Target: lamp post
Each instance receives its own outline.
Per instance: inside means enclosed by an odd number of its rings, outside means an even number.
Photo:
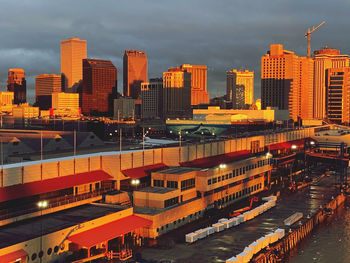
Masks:
[[[41,213],[40,214],[40,220],[41,218],[40,223],[41,228],[40,241],[40,249],[39,254],[40,262],[42,262],[42,258],[44,254],[44,252],[42,250],[42,238],[43,234],[42,223],[42,211],[48,206],[48,202],[45,200],[41,201],[40,200],[37,204],[37,205],[39,208]]]

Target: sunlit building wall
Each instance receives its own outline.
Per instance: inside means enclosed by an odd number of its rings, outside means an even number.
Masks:
[[[147,82],[147,57],[145,52],[136,50],[126,50],[123,57],[123,95],[137,99],[141,96],[141,82]]]
[[[191,105],[206,104],[210,103],[209,102],[209,94],[207,91],[207,66],[205,65],[197,65],[183,64],[180,68],[190,73],[191,73]]]
[[[238,69],[234,69],[226,72],[226,95],[227,99],[233,102],[233,108],[239,109],[243,107],[237,104],[236,100],[240,97],[239,93],[243,86],[244,92],[244,104],[250,105],[253,104],[254,90],[254,72],[248,70],[242,71],[236,70]]]
[[[326,47],[325,48],[318,50],[314,52],[314,108],[313,117],[320,120],[325,119],[326,115],[327,115],[326,110],[326,80],[327,82],[326,70],[329,69],[347,67],[349,66],[349,55],[341,55],[339,50],[334,49]]]
[[[51,108],[52,103],[52,99],[51,97],[53,92],[61,92],[61,75],[51,74],[42,74],[40,75],[35,77],[35,92],[36,102],[40,109],[47,109]]]
[[[79,94],[75,93],[70,93],[56,92],[52,94],[52,108],[55,109],[62,109],[79,110]]]
[[[25,103],[26,101],[26,85],[25,72],[24,70],[19,68],[14,68],[16,69],[10,69],[8,73],[7,88],[8,92],[14,92],[14,104],[18,104]]]
[[[168,71],[163,73],[163,109],[164,117],[168,118],[172,118],[191,117],[191,73],[184,71],[179,68],[170,68]]]
[[[86,40],[82,40],[78,38],[69,38],[69,39],[61,41],[61,65],[62,83],[62,87],[64,91],[68,91],[72,86],[82,80],[82,60],[87,57],[87,51]]]

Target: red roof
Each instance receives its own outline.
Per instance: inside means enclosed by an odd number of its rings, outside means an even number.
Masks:
[[[84,184],[112,179],[112,176],[101,170],[87,172],[83,173],[79,173],[72,175],[57,177],[40,181],[30,182],[31,183],[18,184],[0,188],[0,202],[21,198],[28,196],[36,195],[68,188]]]
[[[128,177],[135,179],[145,177],[148,175],[148,172],[161,170],[162,168],[166,168],[167,166],[163,163],[159,163],[151,165],[150,165],[134,168],[123,170],[122,171],[123,174]]]
[[[151,225],[153,221],[134,215],[132,215],[97,227],[74,235],[68,237],[68,241],[69,240],[84,247],[89,248],[105,241],[108,241],[122,235],[130,232],[137,229]]]
[[[300,140],[296,140],[285,142],[279,143],[268,145],[267,147],[270,151],[272,150],[276,150],[291,149],[291,146],[294,145],[299,146],[297,147],[304,146],[304,144],[306,139],[298,139]],[[314,141],[310,138],[308,138],[308,139]]]
[[[23,258],[28,256],[27,252],[26,252],[22,249],[16,251],[0,256],[0,263],[3,263],[14,262],[18,259],[23,259]]]
[[[211,168],[219,165],[224,163],[228,163],[248,158],[255,156],[250,151],[246,150],[242,150],[242,151],[233,152],[209,157],[202,158],[187,162],[180,163],[181,166],[189,167],[204,168]]]

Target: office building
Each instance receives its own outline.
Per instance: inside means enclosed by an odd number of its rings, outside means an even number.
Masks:
[[[180,68],[190,73],[191,73],[191,105],[206,104],[210,103],[209,102],[209,94],[207,91],[207,66],[205,65],[197,65],[183,64]]]
[[[163,73],[163,113],[165,118],[182,118],[191,117],[191,73],[188,72],[179,68],[170,68],[168,71]]]
[[[341,55],[339,50],[334,49],[326,47],[325,48],[318,50],[314,52],[314,110],[313,117],[316,119],[321,120],[325,119],[326,115],[326,70],[329,69],[347,67],[349,66],[349,55]]]
[[[116,94],[117,84],[117,69],[110,60],[87,59],[83,59],[83,74],[82,99],[82,113],[87,114],[100,114],[104,115],[113,113],[113,104],[114,94]]]
[[[244,91],[243,97],[244,99],[243,105],[249,105],[253,104],[254,90],[254,72],[248,70],[242,71],[236,70],[238,69],[234,69],[226,72],[226,94],[227,100],[232,101],[233,107],[235,109],[243,109],[242,104],[240,101],[242,99],[242,95],[240,92]],[[239,103],[235,102],[238,101]]]
[[[266,55],[261,58],[261,74],[262,108],[271,107],[276,107],[281,110],[289,110],[290,114],[290,118],[296,121],[299,119],[312,119],[313,107],[313,61],[311,58],[299,57],[292,52],[293,51],[284,50],[282,44],[272,44]]]
[[[114,119],[121,120],[133,120],[135,115],[135,99],[133,99],[129,97],[120,97],[116,99],[114,99]]]
[[[327,69],[326,72],[327,79],[326,80],[326,103],[325,107],[326,111],[326,119],[333,123],[343,124],[350,125],[350,67],[344,67],[340,68]]]
[[[14,92],[14,104],[18,104],[25,103],[26,101],[26,82],[24,69],[16,68],[14,69],[10,69],[8,73],[7,87],[7,91],[12,92]]]
[[[79,83],[80,80],[82,80],[82,60],[87,57],[87,51],[86,40],[81,40],[78,38],[69,38],[69,39],[61,41],[61,65],[62,83],[62,87],[65,92],[69,92],[69,91],[74,85]]]
[[[40,75],[35,77],[35,90],[36,104],[43,110],[48,110],[52,105],[52,93],[57,92],[61,92],[61,75],[51,74],[42,74]]]
[[[156,79],[152,79],[148,82],[145,82],[141,84],[141,91],[142,105],[141,103],[142,111],[142,118],[147,119],[162,118],[163,112],[163,80],[162,78],[158,78]]]
[[[141,82],[147,82],[147,57],[145,52],[134,50],[126,50],[123,57],[123,95],[137,99],[141,96]]]

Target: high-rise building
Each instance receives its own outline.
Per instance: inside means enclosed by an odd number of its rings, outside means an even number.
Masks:
[[[69,39],[61,41],[61,65],[62,83],[62,87],[64,91],[68,92],[74,85],[78,84],[81,79],[82,81],[82,60],[87,57],[87,53],[86,40],[81,40],[78,38],[69,38]]]
[[[349,66],[349,55],[341,55],[339,50],[329,48],[325,46],[325,48],[318,50],[314,52],[314,109],[313,118],[321,120],[326,117],[326,71],[327,69],[347,67]]]
[[[172,68],[167,71],[163,73],[163,113],[165,118],[171,118],[190,117],[192,116],[191,107],[191,73],[188,72],[179,68]]]
[[[134,50],[126,50],[123,57],[123,95],[137,99],[141,96],[141,82],[147,82],[147,57],[145,52]]]
[[[57,92],[61,92],[61,75],[51,74],[42,74],[40,75],[35,77],[35,88],[36,104],[41,108],[39,109],[44,109],[48,110],[52,105],[52,93]]]
[[[16,69],[10,69],[8,73],[7,90],[10,92],[14,92],[14,104],[18,104],[25,103],[26,101],[26,85],[25,72],[24,70],[19,68],[14,68]]]
[[[248,70],[242,71],[236,70],[238,69],[234,69],[226,72],[226,94],[227,100],[232,101],[233,107],[235,109],[241,109],[245,107],[245,105],[249,105],[253,104],[254,90],[254,72]],[[242,96],[240,93],[242,91],[242,87],[244,92],[243,99],[244,99],[243,106],[241,100]],[[240,101],[239,104],[235,101]]]
[[[341,123],[348,125],[350,124],[350,67],[345,67],[341,68],[331,68],[326,70],[326,77],[327,75],[326,84],[326,103],[325,107],[326,115],[326,119],[331,122],[340,124]]]
[[[142,108],[141,113],[142,111],[142,118],[162,118],[163,108],[163,79],[161,78],[157,78],[155,79],[150,79],[150,81],[149,82],[145,82],[141,84],[141,91],[142,105],[141,103]]]
[[[300,118],[303,119],[312,119],[313,105],[313,61],[311,58],[299,57],[292,52],[293,51],[284,50],[282,44],[272,44],[266,55],[261,58],[261,74],[262,108],[266,110],[266,107],[276,107],[281,110],[289,110],[290,118],[296,121]]]
[[[55,109],[68,109],[78,111],[79,109],[79,94],[75,93],[67,93],[59,92],[55,92],[53,93],[52,94],[52,108]]]
[[[113,101],[115,97],[117,89],[117,69],[110,60],[87,59],[83,59],[83,71],[82,100],[82,112],[85,114],[113,114]]]
[[[191,105],[206,104],[210,103],[209,102],[209,94],[207,91],[207,66],[205,65],[197,65],[183,64],[180,68],[187,71],[187,72],[191,73]]]

